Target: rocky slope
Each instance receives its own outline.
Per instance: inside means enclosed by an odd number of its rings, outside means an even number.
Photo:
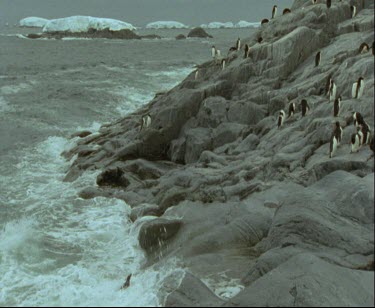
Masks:
[[[96,187],[89,187],[80,193],[83,198],[103,196],[123,199],[134,208],[130,219],[142,224],[138,240],[148,256],[148,266],[177,256],[189,272],[181,278],[177,286],[166,281],[164,288],[171,294],[163,299],[166,306],[249,306],[281,306],[331,305],[370,306],[374,301],[374,167],[371,150],[365,145],[358,153],[350,154],[350,136],[355,130],[352,117],[354,111],[361,112],[367,123],[374,128],[374,57],[372,53],[358,54],[358,48],[363,41],[371,45],[374,40],[374,5],[366,1],[363,8],[358,2],[358,15],[352,19],[349,1],[335,1],[329,10],[324,3],[314,5],[309,1],[295,0],[291,13],[277,18],[262,26],[254,36],[242,41],[251,47],[249,58],[245,59],[243,50],[231,53],[224,70],[214,60],[201,64],[197,77],[194,71],[178,86],[166,93],[158,95],[141,110],[101,129],[100,133],[84,137],[74,149],[64,155],[68,158],[76,157],[66,177],[67,181],[77,180],[85,170],[101,169]],[[242,291],[232,299],[219,298],[201,282],[207,280],[218,295],[215,285],[241,279]],[[339,118],[333,118],[333,104],[324,93],[328,75],[332,75],[343,100]],[[329,141],[335,121],[339,121],[344,129],[342,144],[333,158],[329,158]],[[297,113],[278,130],[276,123],[280,109],[287,111],[290,102],[296,102]],[[352,84],[361,76],[365,79],[364,93],[360,99],[351,99]],[[307,100],[312,110],[306,117],[301,117],[300,103],[303,98]],[[152,118],[151,126],[140,130],[141,117],[149,113]],[[321,64],[315,68],[315,53],[322,52]],[[141,216],[152,215],[160,218],[143,222]],[[259,37],[263,38],[262,44],[256,43]]]

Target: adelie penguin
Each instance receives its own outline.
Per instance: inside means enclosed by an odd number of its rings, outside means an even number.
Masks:
[[[364,78],[360,76],[357,82],[353,83],[352,90],[352,98],[356,98],[355,99],[359,98],[363,95],[364,87]]]
[[[295,108],[296,110],[295,105],[295,103],[290,103],[289,105],[288,118],[293,117],[293,116],[295,113]]]
[[[341,123],[337,121],[335,124],[335,125],[333,133],[336,137],[337,141],[338,141],[337,146],[339,146],[341,142],[343,134],[343,130],[340,124]]]
[[[329,102],[334,101],[336,98],[337,91],[337,87],[333,79],[331,79],[331,82],[329,94]]]
[[[312,4],[317,4],[317,0],[312,0]]]
[[[301,101],[302,117],[305,117],[308,113],[310,109],[310,108],[306,100],[304,99]]]
[[[216,55],[216,47],[214,46],[212,46],[211,50],[212,58],[215,59]]]
[[[359,137],[359,142],[360,148],[364,143],[364,135],[362,131],[362,126],[361,124],[358,128],[357,126],[357,133]]]
[[[331,90],[331,88],[333,81],[332,76],[330,75],[329,75],[326,82],[325,93],[326,95],[330,95],[329,94]]]
[[[317,53],[315,57],[315,67],[318,67],[320,65],[321,59],[321,53],[320,51],[318,52]]]
[[[267,23],[269,23],[269,19],[266,18],[261,21],[261,25],[263,25]]]
[[[245,44],[244,51],[244,58],[248,58],[250,53],[250,48],[248,44]]]
[[[334,117],[338,117],[339,113],[340,113],[341,103],[342,98],[343,97],[339,96],[335,99],[334,104]]]
[[[326,3],[327,8],[331,8],[332,2],[331,4],[331,0],[327,0]]]
[[[277,13],[277,5],[274,5],[272,11],[272,15],[271,19],[274,19],[276,17]]]
[[[238,52],[241,48],[241,42],[240,38],[238,38],[236,44],[236,48]]]
[[[148,114],[142,117],[141,127],[140,130],[142,131],[143,129],[148,128],[151,124],[151,118],[150,114]]]
[[[365,122],[362,115],[358,112],[354,112],[353,115],[354,126],[358,127],[363,124],[365,124]]]
[[[353,133],[351,137],[351,149],[350,153],[354,153],[359,151],[360,147],[360,137],[358,133]]]
[[[371,132],[370,127],[367,123],[363,123],[365,124],[360,125],[360,129],[363,137],[362,136],[362,141],[361,143],[362,145],[369,144],[371,136]]]
[[[278,120],[278,124],[277,122],[278,128],[279,130],[281,127],[284,123],[286,115],[284,111],[285,110],[281,110],[279,113]]]
[[[257,41],[260,45],[262,43],[263,39],[262,37],[258,37]]]
[[[333,132],[330,139],[330,145],[329,158],[332,158],[335,154],[337,150],[338,145],[338,141],[336,136]]]
[[[224,70],[226,65],[226,59],[222,59],[221,62],[222,70]]]
[[[195,72],[194,79],[197,80],[199,76],[199,72],[198,68]]]
[[[368,44],[364,42],[364,43],[361,44],[359,48],[359,54],[363,54],[369,52],[370,49]]]
[[[285,8],[283,11],[283,15],[290,13],[291,13],[291,10],[289,8]]]
[[[354,18],[356,16],[357,12],[357,7],[353,5],[351,5],[350,8],[351,14],[351,18]]]

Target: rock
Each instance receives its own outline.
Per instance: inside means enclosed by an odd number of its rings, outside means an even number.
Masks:
[[[189,272],[185,272],[183,277],[179,285],[171,284],[164,283],[164,287],[169,294],[166,298],[163,306],[166,307],[217,307],[222,306],[225,302],[218,297],[200,280]]]
[[[92,134],[92,132],[88,131],[81,131],[77,132],[71,135],[71,138],[79,137],[80,138],[84,138]]]
[[[27,34],[27,38],[32,39],[38,39],[42,38],[42,34]]]
[[[145,216],[159,216],[162,214],[161,210],[158,205],[152,204],[142,204],[138,206],[134,208],[133,208],[130,214],[130,218],[133,222],[137,220],[139,218]]]
[[[208,34],[205,30],[200,27],[198,27],[193,29],[189,32],[187,37],[191,37],[206,38],[213,38],[212,36]]]
[[[184,34],[180,34],[176,36],[176,40],[182,40],[186,39],[186,36]]]
[[[108,169],[102,173],[97,177],[97,184],[100,186],[120,186],[125,187],[129,185],[129,181],[124,177],[124,171],[117,167],[118,168],[112,168]]]
[[[141,37],[136,34],[132,31],[128,29],[124,29],[117,31],[113,31],[108,29],[98,30],[91,28],[86,32],[70,32],[66,31],[54,32],[46,32],[42,34],[42,38],[50,38],[61,39],[66,37],[87,38],[96,38],[117,39],[141,39]]]
[[[158,249],[169,240],[173,238],[177,234],[180,229],[182,225],[182,221],[177,219],[167,219],[160,218],[148,221],[143,224],[140,230],[138,239],[141,247],[143,249],[148,253],[150,253]]]
[[[352,270],[341,267],[327,262],[310,254],[299,254],[265,275],[228,302],[225,307],[247,307],[251,306],[262,307],[278,306],[293,307],[314,307],[323,306],[327,307],[336,306],[373,306],[374,296],[373,290],[374,284],[373,273],[364,271]]]

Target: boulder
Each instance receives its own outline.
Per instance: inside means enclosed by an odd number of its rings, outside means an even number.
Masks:
[[[180,34],[176,36],[176,40],[182,40],[186,39],[186,36],[184,34]]]
[[[188,35],[186,36],[190,37],[207,38],[213,38],[213,36],[209,35],[205,30],[200,27],[198,27],[193,29],[188,33]]]

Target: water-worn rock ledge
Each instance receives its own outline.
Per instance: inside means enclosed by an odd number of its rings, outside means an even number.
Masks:
[[[188,270],[179,286],[169,287],[170,294],[163,303],[168,306],[249,306],[317,306],[372,306],[374,299],[374,162],[369,147],[363,147],[359,153],[350,154],[350,135],[355,131],[352,118],[353,111],[360,111],[370,126],[374,128],[374,57],[371,52],[359,55],[358,48],[363,41],[371,45],[374,40],[374,5],[365,0],[365,9],[358,4],[358,15],[351,20],[350,1],[335,1],[329,10],[324,3],[313,5],[310,0],[296,0],[289,15],[280,16],[261,27],[254,36],[243,41],[251,46],[250,58],[244,59],[244,50],[231,53],[225,69],[211,61],[200,65],[197,79],[194,71],[179,85],[168,92],[157,96],[140,110],[110,125],[103,126],[98,134],[85,136],[72,151],[63,154],[69,159],[77,155],[66,177],[66,181],[75,181],[86,170],[101,170],[96,186],[86,188],[80,195],[85,198],[103,196],[123,199],[134,208],[131,217],[134,221],[147,214],[161,217],[142,225],[139,242],[147,255],[149,265],[177,256]],[[215,283],[240,279],[244,289],[232,299],[224,301],[202,286],[202,281],[209,281],[215,290]],[[333,76],[343,100],[340,116],[333,118],[333,105],[323,93],[328,75]],[[328,158],[329,144],[333,123],[338,120],[344,128],[344,138],[334,158]],[[296,102],[297,114],[286,122],[280,130],[275,127],[279,109],[287,110],[290,102]],[[364,93],[360,99],[351,99],[352,84],[361,76],[365,79]],[[152,126],[140,131],[141,116],[148,113],[152,116]],[[302,119],[300,112],[300,102],[306,98],[312,111]],[[320,50],[322,54],[321,64],[315,68],[315,53]],[[261,35],[263,43],[256,43]]]

